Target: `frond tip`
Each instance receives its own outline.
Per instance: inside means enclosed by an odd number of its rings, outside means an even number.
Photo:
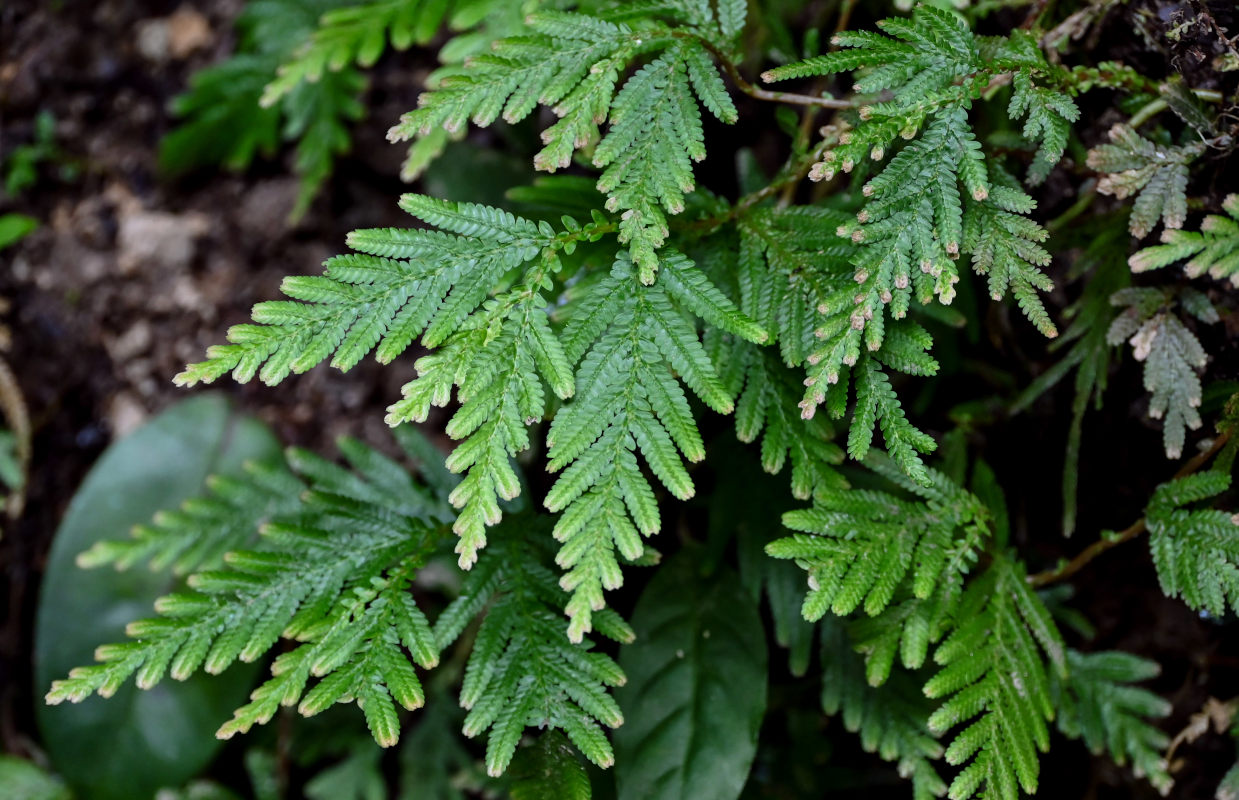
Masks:
[[[1147,525],[1150,532],[1150,548],[1163,592],[1169,597],[1180,597],[1191,607],[1218,617],[1225,615],[1228,608],[1239,614],[1239,516],[1219,509],[1189,509],[1188,505],[1220,495],[1230,487],[1230,475],[1217,471],[1205,471],[1160,485],[1151,499],[1146,513]]]
[[[592,650],[591,642],[572,643],[564,636],[560,612],[563,596],[552,572],[539,564],[536,555],[543,552],[545,525],[533,525],[539,539],[522,537],[512,524],[502,543],[493,548],[470,574],[459,598],[446,608],[435,625],[435,637],[441,648],[450,645],[479,611],[486,610],[466,667],[460,698],[461,706],[468,710],[463,731],[470,738],[489,730],[486,758],[487,772],[494,777],[505,772],[527,727],[560,728],[588,759],[603,769],[614,764],[613,750],[598,723],[614,729],[623,723],[623,715],[607,688],[623,685],[625,674],[610,657]],[[633,641],[633,630],[613,612],[605,610],[596,615],[597,629],[608,637],[621,642]]]
[[[1027,585],[1022,566],[1003,557],[967,589],[956,614],[960,625],[938,648],[933,658],[942,668],[924,687],[926,696],[945,700],[929,719],[930,730],[941,733],[965,723],[945,752],[947,763],[965,766],[952,782],[948,796],[954,800],[965,800],[977,795],[1015,800],[1019,788],[1029,794],[1036,793],[1039,773],[1038,752],[1048,750],[1049,736],[1046,722],[1054,717],[1050,675],[1067,676],[1065,646],[1043,603]],[[1047,671],[1041,652],[1050,659],[1051,671]]]
[[[1234,286],[1239,286],[1239,194],[1230,194],[1222,204],[1228,216],[1210,215],[1202,221],[1199,232],[1172,230],[1167,226],[1162,235],[1163,244],[1145,248],[1131,256],[1129,263],[1133,271],[1142,272],[1163,267],[1186,259],[1184,270],[1189,277],[1197,277],[1206,273],[1218,280],[1229,279]]]
[[[1154,287],[1120,289],[1112,295],[1110,304],[1127,308],[1113,320],[1107,332],[1107,342],[1114,346],[1126,341],[1132,346],[1134,359],[1144,363],[1144,387],[1150,392],[1149,417],[1162,420],[1165,451],[1168,459],[1182,456],[1187,429],[1196,430],[1203,424],[1198,410],[1202,400],[1202,388],[1198,371],[1207,364],[1208,356],[1197,338],[1173,310],[1174,291]],[[1204,294],[1185,287],[1178,295],[1179,303],[1204,323],[1217,323],[1220,317]]]

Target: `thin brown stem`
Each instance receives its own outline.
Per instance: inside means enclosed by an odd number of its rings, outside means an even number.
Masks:
[[[1032,30],[1041,17],[1047,10],[1052,0],[1034,0],[1030,9],[1020,27],[1024,30]]]
[[[818,114],[817,108],[810,106],[803,109],[797,133],[796,148],[806,147],[809,140]],[[838,46],[833,43],[833,37],[848,29],[851,17],[859,0],[842,0],[833,33],[832,42],[828,47],[828,52],[837,50]],[[788,182],[779,196],[778,206],[787,207],[793,201],[798,182]],[[815,82],[813,88],[814,93],[820,95],[825,89],[825,79],[820,77]]]
[[[1060,581],[1072,576],[1098,556],[1122,543],[1132,540],[1147,530],[1146,518],[1142,517],[1124,530],[1096,541],[1069,561],[1054,569],[1042,571],[1028,577],[1029,584],[1036,588]],[[1224,431],[1219,434],[1208,449],[1198,454],[1183,465],[1173,476],[1174,481],[1197,472],[1223,448],[1229,439],[1230,431]]]
[[[841,4],[839,16],[834,29],[834,34],[837,35],[849,29],[851,17],[859,0],[844,0]]]
[[[765,200],[778,195],[787,185],[794,185],[805,178],[812,168],[813,164],[821,160],[826,150],[837,143],[837,137],[831,136],[825,138],[812,150],[796,163],[786,165],[783,171],[773,182],[759,190],[743,196],[726,212],[712,216],[693,220],[677,230],[702,235],[708,235],[723,225],[740,217],[749,209]]]
[[[757,99],[781,103],[839,109],[853,108],[853,102],[830,97],[806,95],[794,93],[768,90],[755,86],[741,75],[738,68],[725,54],[709,41],[689,33],[677,31],[671,34],[677,38],[691,38],[699,43],[714,56],[729,77],[740,91]]]

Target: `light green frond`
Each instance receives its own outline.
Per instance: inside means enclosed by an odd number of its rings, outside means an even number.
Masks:
[[[1047,721],[1054,717],[1050,673],[1041,653],[1061,679],[1068,675],[1065,647],[1042,602],[1027,584],[1021,564],[999,556],[991,567],[967,589],[956,611],[957,628],[938,646],[933,657],[941,669],[924,687],[926,696],[944,701],[929,719],[930,730],[941,733],[962,725],[944,756],[949,764],[966,765],[951,784],[948,796],[955,800],[978,796],[1016,800],[1020,791],[1035,794],[1039,775],[1038,752],[1049,748]]]
[[[622,253],[608,279],[596,285],[583,307],[592,312],[565,330],[569,357],[588,347],[577,369],[578,394],[554,418],[547,438],[550,471],[562,471],[544,501],[549,511],[562,512],[553,535],[563,543],[556,561],[566,571],[560,585],[571,592],[569,636],[576,642],[591,629],[592,613],[604,607],[603,592],[620,587],[622,580],[619,558],[635,562],[645,550],[641,537],[657,533],[661,526],[653,489],[635,459],[638,452],[658,481],[678,499],[689,499],[696,491],[681,457],[698,462],[706,455],[681,382],[715,411],[730,413],[735,405],[692,324],[674,304],[679,299],[687,310],[699,309],[721,324],[752,335],[761,329],[737,308],[684,257],[673,253],[665,257],[669,266],[652,286],[643,283],[633,262]]]
[[[281,288],[292,300],[259,303],[254,309],[255,324],[234,326],[228,333],[231,344],[210,348],[207,361],[187,367],[176,379],[180,386],[212,381],[229,372],[242,383],[257,375],[267,384],[276,384],[293,372],[302,373],[331,357],[333,365],[346,371],[373,349],[384,363],[391,360],[420,336],[428,347],[444,342],[485,299],[503,274],[536,257],[554,239],[553,232],[481,207],[406,197],[405,206],[414,212],[475,233],[471,235],[451,235],[429,230],[368,230],[355,232],[348,242],[358,253],[329,258],[323,277],[288,277]],[[523,235],[517,235],[506,225],[510,221]]]
[[[1222,204],[1228,216],[1210,215],[1203,220],[1199,232],[1165,229],[1161,237],[1164,244],[1146,248],[1131,256],[1129,263],[1133,271],[1141,272],[1162,267],[1187,259],[1184,268],[1189,277],[1197,277],[1206,273],[1218,280],[1230,279],[1233,285],[1239,286],[1239,194],[1230,194]]]
[[[784,526],[803,533],[771,542],[765,549],[771,557],[795,560],[808,573],[809,587],[802,610],[807,620],[818,620],[828,612],[845,616],[860,608],[875,620],[860,637],[870,652],[870,680],[876,685],[885,681],[902,639],[905,667],[920,667],[928,644],[940,637],[984,540],[989,536],[989,513],[979,499],[934,470],[926,470],[924,481],[911,479],[896,462],[873,452],[866,461],[880,474],[921,496],[921,500],[905,500],[887,492],[838,488],[818,495],[812,508],[788,512],[783,517]]]

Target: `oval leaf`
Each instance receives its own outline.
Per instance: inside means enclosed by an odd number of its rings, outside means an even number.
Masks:
[[[132,526],[149,521],[156,510],[177,508],[184,500],[203,491],[208,474],[236,474],[245,461],[279,455],[278,442],[262,423],[237,415],[224,396],[203,395],[178,404],[105,451],[74,497],[54,539],[42,585],[36,626],[35,697],[42,697],[53,680],[65,676],[72,667],[93,663],[93,650],[99,643],[123,640],[126,623],[151,615],[154,600],[172,589],[172,577],[140,568],[121,573],[111,569],[80,570],[75,557],[100,540],[125,537]],[[91,697],[78,704],[37,707],[39,727],[56,769],[95,800],[125,800],[152,795],[157,788],[182,784],[208,763],[220,744],[213,735],[222,714],[244,702],[259,664],[231,668],[221,677],[198,675],[182,684],[167,681],[146,692],[127,683],[110,699]]]
[[[745,783],[756,751],[758,733],[766,706],[767,664],[765,635],[754,599],[731,570],[721,569],[707,580],[700,573],[700,558],[691,551],[663,565],[639,599],[632,621],[638,639],[621,651],[620,663],[629,682],[615,694],[627,721],[614,735],[619,800],[731,800],[738,797]]]
[[[0,755],[0,794],[7,798],[15,798],[19,800],[72,800],[72,795],[60,779],[47,773],[43,769],[28,761],[10,755]]]

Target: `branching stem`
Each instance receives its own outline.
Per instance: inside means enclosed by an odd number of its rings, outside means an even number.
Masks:
[[[795,163],[789,163],[775,180],[761,189],[743,196],[726,212],[694,220],[685,224],[681,230],[695,232],[701,231],[701,235],[708,235],[723,225],[740,217],[751,208],[765,200],[775,196],[788,186],[794,186],[807,176],[815,163],[821,160],[827,150],[837,143],[837,136],[832,135],[826,137],[812,150]]]
[[[713,55],[736,86],[742,92],[754,98],[772,102],[837,109],[845,109],[854,107],[853,101],[831,97],[807,95],[787,92],[767,90],[754,85],[741,75],[737,66],[720,50],[713,44],[707,40],[692,34],[676,31],[671,34],[679,38],[692,38]]]
[[[1028,577],[1028,582],[1036,588],[1060,581],[1073,576],[1099,555],[1118,545],[1136,538],[1147,529],[1146,518],[1142,517],[1131,525],[1117,533],[1098,540],[1082,551],[1069,561],[1054,569],[1042,571]],[[1229,431],[1222,431],[1213,441],[1210,447],[1189,460],[1172,476],[1175,480],[1188,476],[1198,471],[1224,447],[1230,436]]]

